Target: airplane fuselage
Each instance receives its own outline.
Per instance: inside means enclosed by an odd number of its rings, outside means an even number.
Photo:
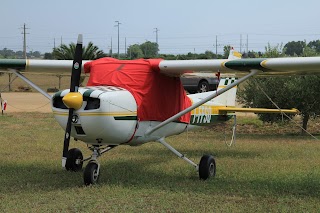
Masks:
[[[76,139],[92,145],[118,145],[122,144],[133,145],[139,145],[150,141],[154,141],[161,138],[179,134],[185,131],[196,129],[202,126],[212,125],[214,123],[227,120],[232,117],[229,115],[218,115],[214,108],[216,105],[212,100],[203,105],[195,109],[191,113],[190,123],[172,122],[161,128],[149,135],[144,134],[147,130],[157,125],[162,121],[139,121],[137,114],[137,104],[132,94],[123,88],[107,86],[97,86],[95,87],[88,87],[78,88],[83,97],[83,103],[80,109],[74,111],[72,122],[72,128],[71,135]],[[64,90],[55,94],[52,99],[52,108],[55,118],[63,129],[67,126],[68,109],[61,100],[70,90]],[[189,95],[193,103],[198,101],[196,95]]]

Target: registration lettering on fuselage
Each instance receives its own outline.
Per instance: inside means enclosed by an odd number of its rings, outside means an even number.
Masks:
[[[193,114],[192,123],[205,123],[203,124],[209,123],[211,122],[211,118],[212,114],[211,111],[211,107],[209,106],[200,106],[194,110],[192,116]]]

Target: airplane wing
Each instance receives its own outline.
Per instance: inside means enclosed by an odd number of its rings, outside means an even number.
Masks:
[[[299,112],[299,110],[295,109],[276,109],[258,108],[244,108],[226,107],[219,107],[218,109],[218,113],[221,114],[225,114],[229,112],[242,112],[246,113],[250,112],[255,113],[279,113],[294,114],[298,114]]]
[[[199,72],[219,72],[228,74],[235,74],[239,76],[244,75],[253,70],[257,70],[262,71],[257,75],[293,75],[316,74],[320,72],[320,57],[290,57],[286,58],[268,58],[240,59],[219,59],[197,60],[155,60],[159,64],[154,64],[155,70],[160,70],[161,73],[171,76],[179,76],[186,73]],[[54,74],[61,73],[71,73],[72,60],[43,60],[21,59],[0,59],[0,70],[4,70],[13,69],[27,72],[54,73]],[[87,61],[83,61],[83,66]]]
[[[0,70],[5,71],[9,69],[12,69],[27,72],[45,73],[60,74],[70,74],[73,61],[71,60],[44,60],[24,59],[0,59]],[[85,63],[89,61],[87,61],[83,61],[82,67]]]
[[[249,72],[253,70],[257,70],[262,71],[257,75],[283,75],[316,74],[320,72],[320,57],[291,57],[289,58],[271,58],[239,59],[232,60],[224,59],[200,60],[171,60],[173,61],[164,60],[159,63],[160,72],[169,75],[177,76],[185,73],[196,72],[208,71],[225,73],[230,73],[238,75],[245,75]]]

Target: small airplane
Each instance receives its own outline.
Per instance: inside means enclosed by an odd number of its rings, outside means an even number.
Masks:
[[[164,140],[168,137],[216,123],[223,122],[235,117],[235,112],[280,113],[298,113],[296,109],[286,110],[281,109],[241,108],[235,107],[236,90],[239,84],[254,76],[306,74],[320,73],[320,57],[256,59],[240,59],[241,55],[232,49],[229,59],[195,60],[177,60],[171,61],[158,59],[119,60],[112,58],[104,58],[91,61],[82,61],[82,35],[79,35],[74,60],[46,60],[0,59],[0,69],[14,73],[50,100],[54,117],[65,131],[62,162],[62,166],[69,171],[81,171],[84,162],[88,161],[83,173],[84,185],[97,184],[101,168],[98,158],[103,154],[120,145],[136,146],[153,141],[159,142],[175,154],[190,164],[198,171],[200,179],[205,180],[216,175],[216,164],[213,155],[203,155],[198,165],[175,149]],[[24,76],[20,71],[28,72],[69,73],[72,68],[70,88],[56,93],[52,97]],[[206,71],[215,72],[220,80],[217,91],[187,95],[181,84],[179,75]],[[92,153],[90,157],[84,158],[82,152],[76,148],[69,149],[69,143],[71,137],[87,144]],[[82,69],[90,75],[87,86],[79,88],[79,81]],[[240,76],[240,78],[220,78],[220,74]]]

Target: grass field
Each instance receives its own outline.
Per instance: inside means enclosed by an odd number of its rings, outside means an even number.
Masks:
[[[188,164],[174,155],[160,144],[152,143],[137,147],[118,147],[100,158],[102,166],[100,181],[98,185],[87,187],[83,186],[82,173],[65,172],[60,166],[63,142],[63,131],[54,120],[52,114],[40,113],[15,113],[0,117],[1,122],[0,137],[0,212],[320,212],[320,142],[309,137],[296,135],[299,130],[292,127],[269,125],[265,126],[253,118],[249,120],[239,118],[239,125],[236,145],[231,147],[225,146],[225,137],[223,128],[211,129],[204,129],[198,132],[192,132],[169,138],[168,142],[197,163],[203,154],[210,153],[215,155],[217,164],[217,177],[208,181],[200,181],[197,172]],[[86,155],[90,154],[83,143],[72,141],[71,146],[80,148]],[[226,129],[228,141],[231,138],[229,126]]]

